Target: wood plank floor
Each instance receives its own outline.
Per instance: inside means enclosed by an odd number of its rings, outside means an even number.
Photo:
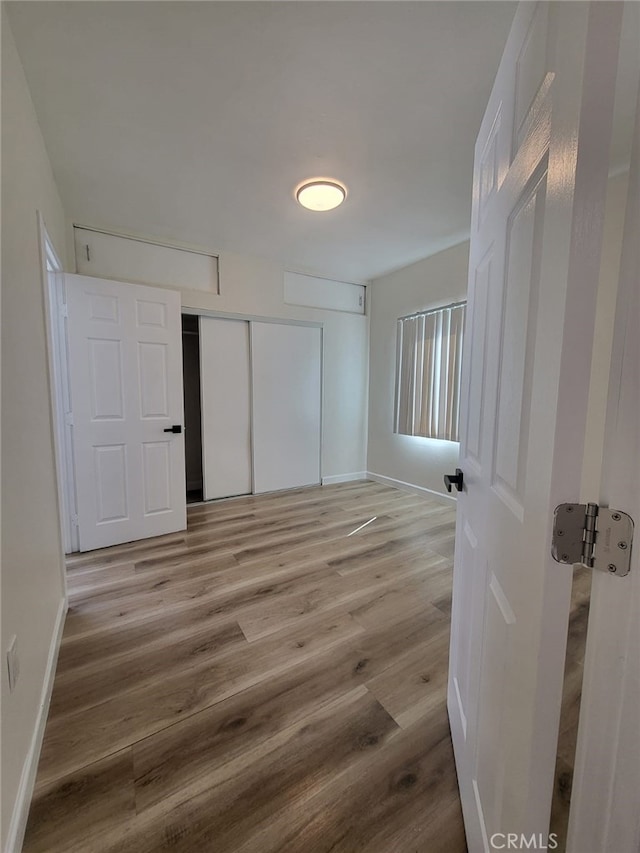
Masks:
[[[219,502],[189,508],[187,532],[72,557],[68,563],[70,602],[24,848],[25,853],[66,853],[180,851],[184,853],[458,853],[466,850],[445,702],[455,508],[364,481]]]

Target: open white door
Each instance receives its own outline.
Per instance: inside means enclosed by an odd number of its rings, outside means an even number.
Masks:
[[[476,144],[466,341],[463,365],[460,466],[465,478],[458,505],[448,705],[469,851],[506,849],[507,833],[537,835],[537,850],[548,833],[572,576],[571,568],[554,563],[550,551],[554,506],[579,500],[591,357],[621,9],[619,4],[529,3],[519,6]]]
[[[69,274],[65,278],[68,312],[69,369],[74,433],[74,456],[80,550],[84,551],[186,529],[186,498],[184,445],[180,295],[175,291]]]
[[[595,571],[593,577],[575,770],[572,794],[567,849],[573,853],[582,853],[587,850],[635,853],[640,849],[640,811],[637,804],[640,784],[640,552],[640,422],[640,91],[631,160],[613,344],[600,505],[623,511],[635,520],[636,541],[631,553],[631,570],[627,576],[619,578]],[[636,34],[640,36],[640,21],[636,21]]]

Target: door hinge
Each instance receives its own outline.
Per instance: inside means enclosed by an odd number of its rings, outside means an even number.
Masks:
[[[60,317],[64,318],[68,318],[68,307],[66,303],[61,305],[59,311]]]
[[[72,514],[71,516],[71,520],[72,526],[76,527],[77,529],[79,526],[79,519],[77,514]]]
[[[588,567],[622,577],[626,576],[630,570],[631,555],[634,525],[633,519],[626,513],[593,504],[574,504],[564,503],[555,508],[552,541],[552,557],[558,562],[568,564],[580,563]]]

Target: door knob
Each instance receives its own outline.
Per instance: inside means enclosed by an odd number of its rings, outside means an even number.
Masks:
[[[167,433],[181,434],[182,432],[182,426],[180,425],[172,425],[171,427],[164,429],[164,432]]]
[[[455,474],[444,474],[444,482],[448,492],[452,492],[452,485],[455,485],[458,492],[462,491],[463,487],[463,473],[461,469],[457,467]]]

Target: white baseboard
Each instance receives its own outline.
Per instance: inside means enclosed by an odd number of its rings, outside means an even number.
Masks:
[[[442,493],[417,485],[408,483],[368,471],[365,478],[405,491],[438,500],[444,503],[456,502],[455,496],[446,493]]]
[[[20,853],[23,843],[44,734],[53,687],[58,656],[68,604],[67,599],[63,597],[60,602],[50,644],[38,714],[28,753],[25,759],[6,842],[5,853]]]
[[[367,472],[361,471],[363,472],[357,472],[346,474],[334,475],[330,475],[326,477],[322,477],[322,485],[333,484],[367,479]]]

